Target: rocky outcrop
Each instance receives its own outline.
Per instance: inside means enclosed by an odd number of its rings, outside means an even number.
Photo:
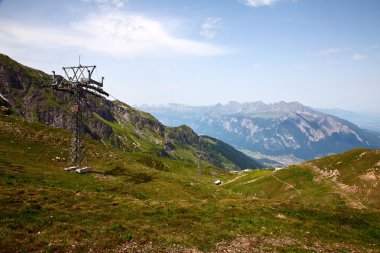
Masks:
[[[9,105],[14,112],[32,122],[41,122],[57,128],[71,129],[71,108],[72,103],[68,95],[43,87],[51,82],[51,77],[41,71],[29,68],[15,62],[7,56],[0,54],[0,94],[9,101]],[[107,139],[112,131],[110,127],[94,119],[91,112],[95,109],[96,112],[111,120],[112,120],[112,114],[109,110],[105,110],[104,107],[99,108],[90,104],[83,104],[83,106],[86,116],[90,116],[85,128],[85,134],[98,139],[103,137]],[[101,103],[101,99],[93,98],[96,103]]]

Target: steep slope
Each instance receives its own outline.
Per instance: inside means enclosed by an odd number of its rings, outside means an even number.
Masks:
[[[207,136],[201,136],[201,138],[204,144],[204,145],[208,147],[205,149],[209,149],[211,150],[218,156],[219,156],[222,161],[227,160],[225,162],[231,161],[232,163],[237,165],[237,168],[247,168],[245,169],[254,168],[260,168],[263,166],[258,162],[253,160],[241,152],[237,151],[236,149],[229,145],[217,139]]]
[[[358,148],[339,154],[326,157],[319,159],[306,162],[276,171],[267,170],[254,172],[247,174],[237,180],[225,185],[225,187],[245,194],[284,200],[300,201],[306,204],[337,205],[341,202],[352,208],[361,209],[373,209],[380,210],[380,201],[378,194],[380,191],[380,150],[373,150]]]
[[[340,195],[328,180],[312,180],[318,174],[306,167],[293,167],[274,172],[270,170],[256,170],[249,173],[233,174],[212,166],[202,166],[202,176],[198,178],[195,164],[142,153],[126,152],[104,145],[90,138],[86,138],[90,164],[102,173],[79,174],[65,172],[61,169],[67,164],[62,158],[67,151],[66,143],[71,134],[67,130],[49,127],[40,123],[29,123],[20,117],[0,115],[0,247],[3,252],[186,252],[319,252],[378,252],[380,237],[380,213],[373,207],[361,209],[353,208],[346,204],[345,197]],[[225,186],[216,186],[212,183],[216,178],[221,179]],[[363,154],[361,162],[371,157]]]
[[[340,191],[343,196],[354,196],[361,200],[357,202],[354,201],[348,204],[355,205],[358,207],[373,206],[380,209],[380,200],[378,194],[380,191],[380,150],[371,150],[359,148],[347,152],[300,164],[300,166],[311,169],[319,175],[315,180],[329,180],[333,182],[335,187]]]
[[[191,126],[197,133],[209,135],[222,140],[238,148],[260,153],[271,156],[293,156],[299,159],[306,160],[334,153],[338,153],[358,147],[375,148],[380,148],[380,135],[363,129],[347,121],[334,116],[318,112],[297,102],[288,103],[282,102],[271,104],[265,104],[261,102],[245,103],[230,102],[226,105],[218,105],[206,107],[195,107],[180,105],[173,105],[157,107],[143,106],[141,108],[151,113],[166,124],[173,125],[179,122]]]
[[[197,158],[197,151],[202,151],[202,160],[228,170],[236,169],[257,168],[262,166],[254,160],[242,154],[238,151],[234,151],[245,161],[240,163],[235,159],[227,158],[223,152],[228,149],[219,149],[219,145],[213,145],[196,135],[190,128],[182,127],[166,127],[149,114],[129,106],[119,101],[110,101],[88,95],[87,102],[82,105],[85,121],[85,134],[110,145],[126,151],[134,151],[150,153],[162,157],[166,157],[195,162]],[[4,113],[9,113],[9,108],[16,114],[32,122],[40,122],[58,128],[71,129],[71,108],[73,104],[68,95],[42,86],[51,83],[51,77],[43,72],[21,65],[8,57],[0,54],[0,97]]]

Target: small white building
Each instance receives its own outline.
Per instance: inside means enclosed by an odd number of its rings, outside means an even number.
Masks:
[[[222,183],[219,179],[215,181],[214,184],[217,185],[221,185]]]

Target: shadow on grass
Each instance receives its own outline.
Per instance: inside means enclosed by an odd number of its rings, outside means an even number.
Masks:
[[[132,183],[138,184],[147,183],[153,181],[154,178],[152,176],[145,173],[140,172],[138,173],[134,173],[127,171],[127,169],[120,166],[116,166],[116,167],[110,170],[105,173],[106,175],[119,176],[125,176],[126,178],[125,180],[129,182],[134,182]]]

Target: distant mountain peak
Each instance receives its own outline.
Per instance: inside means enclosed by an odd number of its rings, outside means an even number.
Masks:
[[[168,108],[159,107],[143,109],[153,114],[165,124],[170,125],[186,124],[192,127],[196,132],[215,137],[238,148],[271,156],[292,156],[305,160],[323,156],[329,154],[342,152],[357,147],[380,148],[380,140],[379,136],[338,117],[323,113],[295,101],[291,102],[280,101],[280,102],[266,104],[260,101],[239,103],[234,100],[226,104],[218,104],[211,106],[187,106],[185,110],[176,107]]]

